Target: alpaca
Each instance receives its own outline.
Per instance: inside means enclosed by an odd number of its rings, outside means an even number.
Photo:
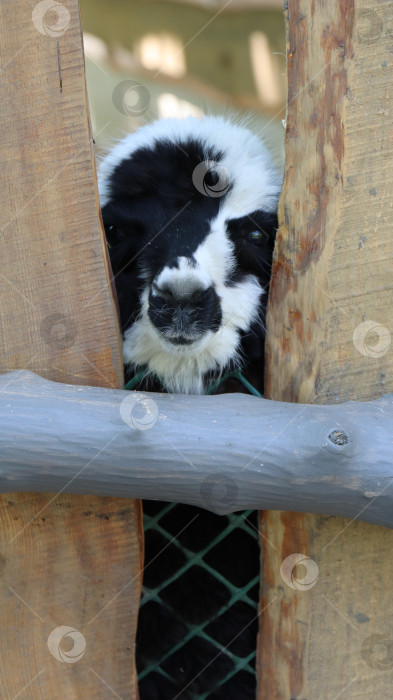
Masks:
[[[240,366],[246,378],[262,393],[263,387],[264,322],[277,218],[280,177],[261,139],[247,128],[220,117],[158,120],[121,140],[102,160],[98,172],[101,208],[120,311],[126,379],[137,376],[137,389],[189,394],[207,393],[227,372]],[[200,697],[249,700],[255,696],[255,681],[249,673],[233,672],[232,652],[245,659],[256,647],[258,589],[248,592],[248,603],[229,603],[226,587],[200,565],[189,565],[183,578],[165,587],[164,580],[189,557],[198,556],[204,547],[228,527],[228,516],[219,516],[187,505],[170,505],[163,519],[166,533],[175,539],[168,546],[155,528],[146,532],[145,604],[141,608],[137,638],[137,664],[141,675],[140,700]],[[238,514],[239,528],[229,527],[229,532],[215,548],[213,566],[241,589],[257,578],[259,563],[257,538],[249,535],[256,526],[256,514]],[[235,378],[226,380],[219,391],[244,391]],[[177,646],[187,633],[187,625],[198,626],[198,631],[181,650]],[[148,662],[162,660],[159,671],[142,676]],[[145,502],[144,511],[152,517],[164,504]],[[215,646],[206,639],[205,630],[217,641]],[[160,585],[164,586],[155,601],[152,594]]]

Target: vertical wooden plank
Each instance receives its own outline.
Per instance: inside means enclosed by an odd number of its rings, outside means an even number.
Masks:
[[[276,246],[267,323],[267,396],[279,400],[326,403],[370,399],[393,390],[392,355],[393,256],[391,187],[393,136],[391,113],[392,85],[391,35],[393,24],[393,7],[387,3],[375,3],[370,0],[341,0],[332,4],[291,0],[286,11],[289,92],[286,132],[286,166],[284,187],[280,202],[280,227]],[[393,576],[392,554],[393,532],[358,522],[305,514],[266,512],[261,514],[263,561],[261,604],[262,612],[258,652],[259,698],[263,700],[388,697],[391,693],[393,604],[388,593]],[[380,484],[379,491],[364,494],[364,508],[391,487],[391,481]]]
[[[115,316],[115,303],[108,291],[108,272],[104,243],[99,226],[99,205],[97,189],[93,179],[93,147],[88,118],[81,31],[78,3],[16,2],[5,0],[1,6],[0,22],[2,55],[0,117],[2,125],[0,211],[0,232],[2,249],[1,292],[3,301],[0,322],[1,371],[17,368],[29,369],[53,380],[108,386],[120,386],[122,381],[121,340]]]
[[[103,700],[120,697],[124,700],[137,697],[134,663],[134,639],[139,590],[141,543],[136,525],[138,516],[137,502],[127,499],[100,497],[39,494],[6,494],[0,497],[0,608],[2,632],[0,663],[1,698],[26,698],[33,700],[64,697],[68,700]]]
[[[120,388],[123,383],[121,341],[116,315],[116,306],[109,282],[109,268],[99,218],[99,206],[87,106],[81,29],[77,0],[35,2],[4,0],[0,7],[0,29],[2,40],[0,82],[0,120],[2,127],[0,158],[0,237],[2,260],[0,275],[0,372],[25,367],[53,380]],[[3,624],[0,646],[0,697],[56,698],[61,695],[70,699],[120,697],[124,700],[137,698],[134,643],[141,582],[142,554],[141,514],[138,502],[94,497],[66,497],[61,494],[15,494],[0,497],[0,616]]]

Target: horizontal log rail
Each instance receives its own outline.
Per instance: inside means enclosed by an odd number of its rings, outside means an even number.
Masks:
[[[0,376],[0,492],[38,491],[104,495],[176,501],[200,506],[221,514],[249,508],[321,513],[358,519],[393,528],[393,394],[368,402],[349,402],[338,405],[305,405],[271,401],[240,394],[212,396],[189,396],[131,392],[101,388],[76,386],[52,382],[27,371],[15,371]]]

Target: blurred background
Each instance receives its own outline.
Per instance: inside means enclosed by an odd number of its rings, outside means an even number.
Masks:
[[[251,127],[264,137],[278,164],[282,166],[286,91],[286,69],[283,0],[121,0],[80,0],[86,60],[86,75],[93,132],[98,154],[112,145],[114,140],[159,117],[183,117],[191,114],[200,117],[203,113],[232,115],[239,120],[246,115]]]

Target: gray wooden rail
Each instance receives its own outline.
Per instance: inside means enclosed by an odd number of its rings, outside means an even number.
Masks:
[[[389,395],[370,402],[349,402],[338,405],[304,405],[270,401],[240,394],[216,396],[193,396],[145,394],[100,388],[67,385],[48,381],[28,371],[17,371],[0,376],[0,492],[38,491],[137,497],[194,504],[219,513],[232,512],[248,508],[322,513],[358,519],[393,528],[393,396]]]

